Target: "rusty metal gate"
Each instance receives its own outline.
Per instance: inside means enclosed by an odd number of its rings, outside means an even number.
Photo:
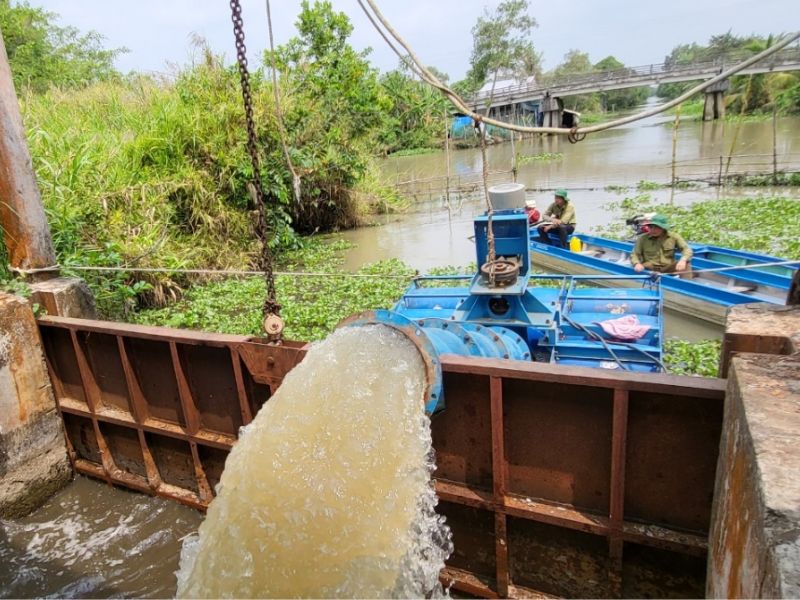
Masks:
[[[431,420],[437,460],[436,485],[441,510],[453,530],[455,549],[441,578],[462,592],[485,597],[547,595],[574,597],[698,597],[703,596],[709,523],[722,416],[724,380],[655,375],[445,356],[443,362],[446,409]],[[247,424],[305,352],[301,344],[274,347],[246,337],[45,316],[39,322],[54,391],[64,420],[70,456],[77,471],[141,491],[168,497],[201,509],[208,505],[240,426]]]

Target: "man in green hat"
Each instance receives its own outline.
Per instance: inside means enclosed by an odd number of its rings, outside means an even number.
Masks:
[[[562,248],[567,248],[567,237],[574,232],[576,224],[576,215],[574,207],[568,198],[568,192],[564,189],[556,189],[554,202],[547,208],[542,219],[549,222],[538,227],[539,241],[545,244],[552,244],[548,234],[551,231],[555,231],[559,236]]]
[[[631,255],[631,262],[636,272],[641,272],[646,269],[663,273],[689,273],[691,269],[690,262],[693,252],[681,236],[671,231],[666,216],[657,214],[646,222],[648,230],[637,238],[634,249]],[[682,254],[680,260],[676,260],[675,256],[676,250]]]

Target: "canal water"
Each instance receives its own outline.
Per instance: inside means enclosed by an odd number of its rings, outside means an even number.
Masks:
[[[78,475],[71,484],[48,501],[46,505],[27,518],[16,520],[0,520],[0,598],[57,597],[108,598],[113,597],[172,597],[174,593],[182,538],[196,531],[202,520],[201,513],[173,502],[121,489]]]
[[[79,476],[31,517],[0,523],[0,597],[171,597],[176,593],[179,558],[184,537],[196,533],[203,519],[201,513],[172,502],[110,487],[103,483]],[[666,182],[671,176],[672,130],[663,118],[591,136],[574,146],[559,138],[530,139],[515,144],[519,154],[562,153],[561,160],[533,161],[520,167],[519,180],[533,190],[567,186],[578,208],[579,228],[586,232],[620,216],[603,209],[607,203],[636,193],[635,189],[623,194],[605,188],[614,185],[635,186],[640,180]],[[348,256],[349,269],[381,258],[398,257],[422,271],[441,265],[466,265],[473,261],[472,218],[484,209],[482,199],[466,198],[460,208],[449,215],[440,198],[416,203],[406,215],[385,218],[379,225],[348,232],[345,236],[359,245]],[[772,125],[770,121],[743,122],[737,135],[732,123],[683,122],[679,130],[678,154],[680,159],[717,158],[721,154],[772,154]],[[446,170],[443,153],[388,159],[383,170],[390,181],[443,175]],[[800,118],[778,119],[778,156],[795,162],[800,154]],[[685,320],[670,320],[668,333],[689,339],[714,337],[720,333]],[[475,150],[454,150],[451,156],[452,174],[480,171],[480,152]],[[503,170],[510,166],[511,145],[507,143],[489,147],[492,169]],[[674,202],[686,203],[718,197],[716,188],[700,188],[676,192]],[[772,194],[773,190],[729,188],[723,193],[727,197]],[[531,192],[543,208],[551,199],[550,191]],[[774,194],[800,197],[800,191],[780,188]],[[650,192],[657,199],[669,200],[669,190]]]

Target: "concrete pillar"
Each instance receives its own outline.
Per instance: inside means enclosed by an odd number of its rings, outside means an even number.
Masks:
[[[706,598],[779,598],[800,597],[800,480],[797,476],[797,466],[800,462],[800,306],[783,306],[756,303],[732,307],[728,313],[720,372],[728,377],[723,424],[709,538]]]
[[[562,110],[558,99],[547,94],[542,100],[540,105],[540,109],[544,116],[543,127],[561,127],[562,115]]]
[[[48,315],[76,318],[97,319],[97,314],[95,300],[90,289],[84,280],[77,278],[57,277],[57,278],[31,283],[31,301],[37,303],[45,309]]]
[[[728,310],[720,364],[720,377],[727,377],[731,359],[737,352],[760,353],[778,355],[789,355],[800,351],[800,306],[783,306],[764,303],[754,303],[734,306]]]
[[[35,509],[70,480],[72,473],[67,454],[61,418],[57,410],[43,356],[41,342],[34,317],[27,301],[14,295],[0,293],[0,517],[21,516]]]
[[[732,359],[727,391],[710,532],[706,593],[707,598],[800,598],[800,478],[796,475],[800,459],[800,355],[778,357],[765,354],[739,354]]]
[[[705,89],[704,110],[703,117],[704,121],[714,120],[724,118],[725,114],[725,93],[729,87],[729,80],[723,80]]]
[[[20,269],[38,269],[55,265],[56,261],[49,229],[33,170],[4,43],[0,33],[0,227],[4,232],[3,237],[12,267]]]

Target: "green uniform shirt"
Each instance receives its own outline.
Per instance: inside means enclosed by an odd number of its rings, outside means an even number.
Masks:
[[[652,238],[645,234],[640,235],[637,239],[631,257],[631,262],[634,266],[638,263],[650,263],[655,267],[665,268],[674,263],[676,250],[680,251],[683,259],[689,260],[693,254],[692,250],[680,235],[669,231],[656,238]]]
[[[552,216],[561,220],[564,225],[576,225],[576,215],[575,210],[571,202],[565,202],[562,207],[554,202],[545,210],[545,217]]]

